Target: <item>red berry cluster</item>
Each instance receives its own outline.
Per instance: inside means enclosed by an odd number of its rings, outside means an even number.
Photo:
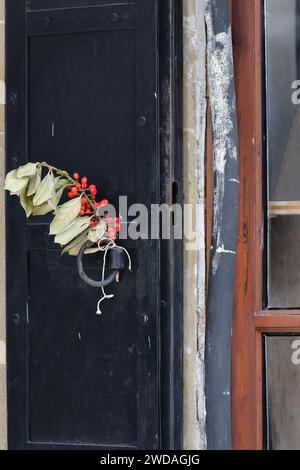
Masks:
[[[81,199],[81,205],[82,203],[80,214],[82,216],[86,214],[90,214],[92,209],[92,207],[90,203],[89,205],[87,198],[83,196]]]
[[[73,175],[73,179],[74,181],[73,185],[67,187],[68,191],[69,189],[68,196],[69,198],[73,198],[78,196],[78,195],[86,190],[90,191],[90,199],[95,200],[97,192],[97,189],[95,185],[90,185],[88,188],[88,182],[87,177],[83,177],[79,183],[79,181],[80,177],[78,173],[74,173]]]
[[[110,217],[106,216],[106,221],[108,225],[107,231],[108,235],[111,240],[115,240],[116,238],[116,234],[120,232],[120,220],[118,217],[112,218],[108,218]]]
[[[94,228],[99,224],[106,224],[107,228],[107,234],[111,240],[116,240],[116,234],[120,232],[120,222],[118,217],[110,218],[108,212],[104,212],[104,219],[101,219],[95,212],[98,208],[103,207],[109,205],[109,201],[105,199],[101,200],[100,202],[96,202],[97,189],[95,185],[88,185],[88,181],[87,177],[82,177],[79,183],[80,177],[78,173],[74,173],[73,178],[74,182],[73,185],[67,187],[68,191],[68,197],[73,198],[81,195],[81,204],[80,216],[90,215],[91,217],[90,228]]]

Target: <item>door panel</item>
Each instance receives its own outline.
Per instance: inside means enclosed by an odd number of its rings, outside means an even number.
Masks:
[[[30,96],[29,109],[29,153],[31,161],[45,160],[63,168],[76,165],[78,173],[90,175],[90,179],[98,178],[99,190],[114,204],[118,204],[118,195],[130,195],[129,205],[137,201],[135,172],[136,166],[136,69],[135,30],[125,31],[106,31],[31,37],[29,43],[29,92]]]
[[[39,11],[55,9],[62,9],[66,8],[75,7],[90,6],[88,7],[94,6],[114,4],[114,5],[119,4],[127,4],[131,3],[133,4],[136,2],[131,2],[128,0],[42,0],[44,1],[38,0],[27,0],[28,7],[28,11]]]
[[[151,240],[121,241],[132,257],[134,272],[122,275],[121,283],[108,289],[116,297],[103,305],[103,316],[95,315],[96,305],[101,293],[85,284],[77,274],[75,258],[64,256],[48,235],[49,218],[31,218],[25,223],[23,213],[11,197],[7,202],[7,248],[8,264],[7,281],[9,448],[22,448],[133,448],[156,449],[162,445],[161,427],[162,409],[160,382],[160,277],[160,242]],[[7,171],[28,161],[47,161],[56,166],[88,176],[99,188],[101,195],[117,206],[119,194],[128,196],[128,205],[137,202],[147,206],[160,201],[161,176],[160,171],[158,93],[158,0],[139,0],[135,3],[120,2],[112,7],[109,1],[35,0],[26,3],[13,0],[8,3],[7,27],[8,31],[7,76],[8,99],[7,114]],[[93,255],[86,259],[87,272],[96,279],[100,274],[99,256]],[[147,125],[139,126],[141,114]]]
[[[29,251],[28,269],[29,273],[28,294],[28,312],[29,316],[27,349],[29,366],[28,371],[28,401],[29,438],[30,442],[89,443],[99,442],[105,444],[115,443],[136,445],[137,441],[137,340],[138,331],[134,305],[131,300],[135,291],[134,279],[124,279],[122,283],[126,285],[126,289],[111,289],[118,296],[110,303],[103,307],[103,316],[99,317],[95,315],[95,306],[99,297],[99,291],[86,288],[74,268],[74,259],[66,256],[62,258],[59,250],[34,249]],[[89,259],[90,275],[97,279],[97,255],[94,260]],[[122,308],[118,307],[121,300]]]

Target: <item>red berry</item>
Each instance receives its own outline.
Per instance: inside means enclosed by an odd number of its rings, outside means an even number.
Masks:
[[[116,224],[115,227],[115,232],[119,233],[120,231],[120,224]]]
[[[82,197],[81,200],[83,206],[87,203],[87,199],[84,197]]]
[[[102,207],[109,204],[109,201],[105,199],[99,202],[99,207]]]
[[[86,211],[85,212],[89,214],[90,212],[91,214],[91,210],[90,209],[86,209]]]
[[[78,173],[74,173],[73,176],[74,179],[77,180],[79,179],[79,174]]]
[[[69,198],[73,198],[74,196],[75,195],[71,192],[70,192],[67,194]]]
[[[81,210],[80,213],[81,217],[82,216],[85,214],[85,210]]]
[[[91,209],[93,207],[89,204],[88,203],[86,207],[88,208],[86,209]]]
[[[87,189],[87,184],[83,183],[82,185],[82,189]]]
[[[72,186],[67,186],[67,190],[71,190]]]
[[[91,196],[91,200],[95,201],[96,197],[97,196],[93,195]]]
[[[81,180],[82,184],[87,184],[87,180],[88,182],[87,177],[83,177]]]
[[[97,189],[95,185],[90,185],[89,188],[89,192],[90,190],[91,194],[95,194],[97,193]]]
[[[76,187],[72,187],[71,191],[73,194],[77,194],[78,192],[77,188]]]
[[[79,189],[81,188],[81,184],[80,183],[76,183],[75,186],[78,190]]]

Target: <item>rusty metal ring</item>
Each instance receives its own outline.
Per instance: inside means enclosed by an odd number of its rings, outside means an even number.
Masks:
[[[83,259],[85,251],[85,250],[91,246],[91,242],[87,240],[82,246],[79,251],[77,258],[77,264],[78,272],[82,280],[86,282],[89,285],[93,287],[100,288],[108,286],[110,284],[115,281],[117,274],[119,269],[113,268],[112,267],[113,271],[108,278],[102,281],[97,281],[90,278],[85,272],[83,266]],[[114,248],[111,249],[114,250]]]

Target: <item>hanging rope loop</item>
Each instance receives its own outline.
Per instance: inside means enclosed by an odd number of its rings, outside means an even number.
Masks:
[[[106,294],[104,288],[118,279],[118,274],[126,268],[126,259],[124,256],[126,253],[128,261],[128,269],[132,271],[132,265],[131,258],[127,250],[123,247],[117,246],[113,240],[107,238],[103,238],[98,241],[98,252],[103,252],[103,260],[101,281],[97,281],[89,277],[85,272],[83,266],[83,259],[86,249],[90,247],[91,243],[88,241],[83,244],[79,252],[77,259],[77,266],[80,277],[88,284],[93,287],[101,288],[102,292],[102,298],[98,301],[96,314],[101,315],[100,305],[103,300],[113,298],[114,294]],[[105,275],[108,253],[110,254],[108,266],[113,272],[105,279]]]

